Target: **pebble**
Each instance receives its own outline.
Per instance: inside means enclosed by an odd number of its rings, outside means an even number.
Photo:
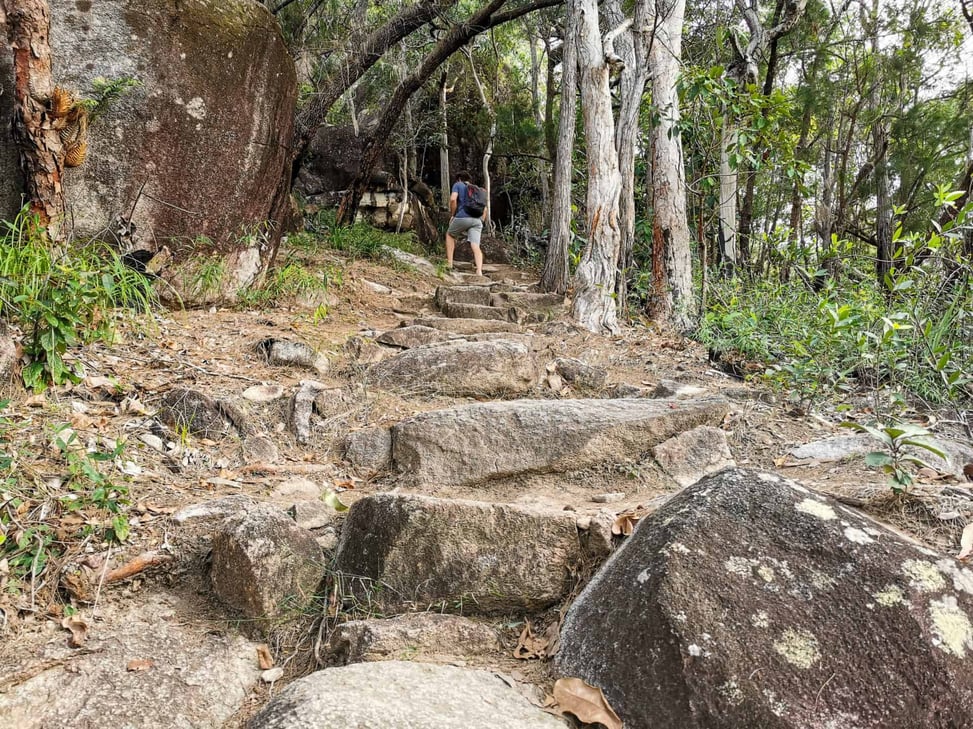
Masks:
[[[614,503],[620,501],[625,498],[625,493],[619,492],[614,492],[610,493],[606,493],[594,495],[591,500],[596,503]]]
[[[166,448],[164,441],[159,437],[150,433],[143,433],[138,436],[139,440],[147,446],[159,452],[164,452]]]
[[[246,399],[255,402],[264,403],[271,402],[283,396],[285,391],[283,386],[279,385],[256,385],[246,389],[241,395]]]

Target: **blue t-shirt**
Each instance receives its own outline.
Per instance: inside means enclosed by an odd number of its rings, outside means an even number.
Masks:
[[[462,181],[458,181],[451,187],[451,193],[458,193],[457,202],[457,207],[455,217],[468,218],[477,218],[480,216],[474,216],[465,210],[465,205],[467,201],[467,183]]]

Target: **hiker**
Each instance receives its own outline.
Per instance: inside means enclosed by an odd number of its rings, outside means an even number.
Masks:
[[[483,256],[480,246],[480,242],[483,225],[482,218],[485,212],[486,196],[484,190],[473,185],[470,173],[464,170],[457,173],[457,180],[452,186],[449,203],[451,217],[446,236],[446,250],[447,266],[452,270],[456,238],[465,236],[472,249],[477,275],[482,277]]]

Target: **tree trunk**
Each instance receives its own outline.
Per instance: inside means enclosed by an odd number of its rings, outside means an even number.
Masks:
[[[577,0],[567,0],[562,65],[561,98],[557,143],[554,161],[550,238],[539,286],[543,292],[566,293],[569,277],[568,255],[571,239],[571,189],[573,166],[573,153],[576,122],[577,87]]]
[[[13,52],[15,85],[14,100],[13,139],[18,146],[30,210],[46,228],[51,240],[62,240],[65,211],[62,184],[64,149],[57,127],[59,120],[52,115],[48,106],[53,93],[51,48],[49,42],[50,12],[47,0],[4,0],[9,39]]]
[[[736,150],[738,142],[738,130],[736,121],[731,118],[731,112],[727,109],[724,113],[724,121],[721,133],[720,147],[719,196],[719,215],[718,230],[720,253],[725,274],[733,277],[738,262],[737,241],[737,205],[738,171],[731,163],[730,154]]]
[[[483,187],[486,192],[487,202],[483,217],[484,230],[493,232],[491,204],[491,186],[490,161],[492,157],[497,128],[496,114],[493,106],[485,92],[483,84],[476,70],[472,54],[469,49],[464,49],[464,53],[470,66],[472,76],[479,94],[481,103],[486,111],[490,120],[490,127],[487,145],[483,155],[481,169]]]
[[[532,109],[536,128],[542,130],[546,129],[546,121],[544,115],[544,102],[540,95],[541,55],[537,33],[530,30],[531,79],[531,87]],[[540,196],[540,219],[545,226],[549,219],[550,203],[550,189],[547,160],[542,159],[545,151],[543,138],[538,143],[538,158],[534,162],[535,173],[539,188]]]
[[[626,31],[618,35],[615,48],[624,65],[620,74],[620,105],[615,133],[615,143],[621,179],[621,188],[619,202],[619,223],[621,238],[618,265],[619,273],[616,289],[619,303],[624,307],[627,300],[627,278],[633,265],[636,209],[635,200],[635,154],[639,131],[638,118],[648,73],[644,36],[646,23],[644,10],[646,3],[638,2],[635,8],[634,24],[638,32]],[[617,26],[623,23],[625,19],[619,0],[610,0],[604,6],[605,19],[612,25]]]
[[[578,52],[581,82],[581,95],[588,168],[587,215],[588,242],[576,275],[576,288],[572,314],[580,325],[594,332],[615,333],[619,331],[615,293],[617,266],[621,237],[618,215],[621,180],[614,143],[614,123],[609,85],[610,68],[600,33],[596,0],[579,0]]]
[[[441,203],[444,208],[448,208],[451,188],[450,182],[451,178],[449,158],[448,135],[447,96],[452,87],[447,87],[447,76],[448,70],[444,70],[441,76],[439,88],[440,134],[440,181]]]
[[[651,71],[653,103],[659,111],[659,120],[652,130],[651,143],[652,160],[653,228],[652,266],[653,274],[653,295],[649,303],[649,315],[658,322],[671,324],[679,333],[688,333],[694,328],[697,311],[692,286],[692,262],[690,233],[688,223],[682,145],[679,130],[680,110],[676,85],[681,63],[681,38],[686,0],[659,1],[655,8],[665,16],[657,19],[655,35],[649,58]]]

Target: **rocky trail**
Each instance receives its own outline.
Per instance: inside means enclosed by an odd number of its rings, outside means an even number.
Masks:
[[[440,279],[429,262],[411,259],[408,268],[347,261],[344,285],[329,299],[264,311],[167,312],[149,332],[127,331],[125,341],[84,351],[85,382],[11,403],[5,416],[37,456],[25,465],[54,490],[65,469],[49,448],[54,426],[65,424],[88,451],[125,442],[115,464],[131,495],[130,533],[121,547],[88,539],[69,551],[27,592],[1,597],[0,726],[31,728],[137,727],[546,728],[574,726],[640,727],[973,727],[973,569],[955,558],[973,503],[961,466],[973,461],[969,443],[942,429],[950,460],[921,475],[913,497],[898,500],[862,459],[872,444],[835,426],[844,416],[795,416],[771,393],[714,369],[700,345],[640,329],[602,338],[572,326],[562,298],[534,292],[532,275],[507,265],[487,265],[481,278],[461,269]],[[558,676],[599,685],[622,720],[611,714],[603,697]],[[326,302],[329,317],[311,318]]]

